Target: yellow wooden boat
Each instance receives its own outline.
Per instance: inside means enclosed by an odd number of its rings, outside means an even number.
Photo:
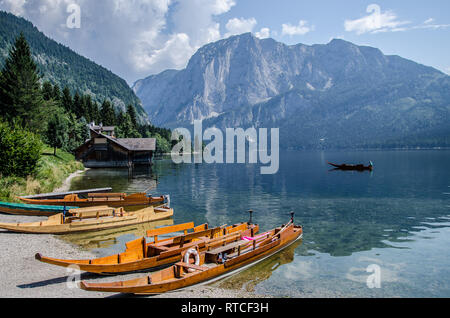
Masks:
[[[69,210],[68,217],[62,213],[49,217],[46,221],[27,223],[0,223],[0,229],[5,229],[9,231],[21,233],[46,234],[65,234],[91,231],[95,231],[126,226],[159,220],[171,217],[173,214],[173,209],[166,207],[155,207],[151,206],[137,211],[127,212],[122,208],[114,208],[106,206],[84,208]]]
[[[70,205],[80,207],[106,206],[112,207],[116,207],[139,206],[164,204],[167,196],[154,197],[150,196],[145,193],[136,193],[132,194],[120,193],[89,193],[87,198],[81,198],[76,194],[71,194],[67,195],[62,199],[35,199],[20,197],[19,199],[28,204],[43,205],[55,205],[59,206]]]
[[[98,283],[91,283],[84,281],[80,282],[80,287],[85,290],[90,291],[121,293],[146,294],[157,294],[179,289],[213,280],[218,279],[244,269],[280,251],[298,240],[302,237],[302,227],[294,224],[292,219],[288,224],[274,229],[259,236],[251,238],[239,238],[234,242],[202,252],[199,252],[197,248],[192,248],[185,252],[181,260],[173,266],[140,278],[125,281]],[[192,256],[195,256],[195,263],[193,263]]]
[[[34,256],[39,261],[59,266],[66,267],[74,265],[78,266],[80,270],[95,273],[122,273],[153,268],[177,262],[183,252],[194,246],[198,247],[200,251],[205,251],[211,248],[218,247],[241,238],[243,236],[253,235],[258,232],[259,226],[254,224],[241,223],[230,226],[225,226],[213,228],[208,228],[207,224],[196,226],[192,222],[147,231],[147,236],[153,237],[153,242],[147,242],[145,237],[126,243],[126,250],[122,253],[94,259],[76,260],[69,260],[57,259],[44,256],[38,253]],[[176,232],[184,232],[184,234],[160,240],[158,240],[158,236],[170,234]]]

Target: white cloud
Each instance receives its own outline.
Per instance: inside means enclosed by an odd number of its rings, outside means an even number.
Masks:
[[[353,20],[346,20],[344,24],[346,31],[351,32],[356,32],[357,34],[372,33],[386,32],[390,31],[394,32],[403,31],[407,29],[402,26],[411,23],[407,21],[399,21],[396,15],[392,11],[388,11],[382,12],[380,6],[376,4],[372,4],[367,7],[366,12],[370,14],[359,19]]]
[[[450,74],[450,67],[448,67],[443,70],[446,72],[449,76]]]
[[[266,28],[262,28],[259,32],[255,32],[255,36],[261,39],[269,38],[270,36],[270,29],[265,27]]]
[[[422,23],[427,24],[434,22],[434,18],[430,18],[428,19]]]
[[[244,19],[246,18],[233,18],[228,21],[225,27],[228,32],[225,35],[225,37],[230,37],[228,36],[236,35],[249,32],[252,32],[257,23],[257,22],[255,18]]]
[[[207,43],[222,38],[220,31],[220,26],[215,19],[218,15],[226,13],[236,4],[235,0],[98,0],[0,0],[0,9],[22,16],[29,20],[48,36],[70,47],[79,53],[110,69],[130,82],[143,77],[160,72],[168,68],[181,68],[185,67],[189,59],[198,48]],[[69,13],[65,12],[70,3],[78,3],[81,8],[82,27],[78,29],[68,29],[65,24]]]
[[[300,20],[297,26],[296,26],[289,24],[282,24],[282,35],[291,35],[289,36],[298,35],[303,35],[310,32],[314,30],[315,26],[308,26],[308,22],[304,20]]]

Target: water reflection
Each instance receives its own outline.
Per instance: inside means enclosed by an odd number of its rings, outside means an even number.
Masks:
[[[59,236],[64,241],[80,246],[82,248],[90,250],[101,249],[105,249],[114,246],[119,247],[123,240],[120,240],[121,237],[130,237],[137,238],[145,236],[148,230],[154,229],[163,226],[174,225],[173,219],[164,219],[166,220],[161,220],[114,229],[104,230],[95,232],[77,233]]]
[[[150,172],[137,174],[130,179],[126,170],[90,170],[73,181],[71,189],[79,189],[111,186],[115,192],[141,192],[152,186],[152,194],[170,194],[175,223],[193,222],[197,224],[208,223],[212,226],[248,221],[248,209],[254,210],[253,220],[265,231],[286,222],[289,218],[288,212],[292,210],[296,212],[295,220],[304,226],[303,244],[299,246],[294,254],[294,261],[276,270],[278,282],[260,265],[261,277],[269,276],[260,286],[278,286],[280,295],[298,295],[303,290],[312,290],[322,278],[347,291],[362,282],[352,282],[348,277],[354,277],[356,272],[350,272],[350,268],[361,268],[359,258],[377,258],[384,264],[390,264],[399,255],[408,259],[408,264],[422,264],[407,272],[407,278],[403,277],[402,281],[409,286],[400,289],[399,295],[415,296],[419,294],[420,277],[427,274],[439,265],[443,270],[450,267],[450,260],[440,256],[450,254],[450,246],[444,245],[441,234],[449,229],[450,205],[449,187],[450,173],[448,166],[450,151],[407,151],[311,152],[293,151],[280,153],[280,169],[277,175],[260,175],[258,165],[232,164],[189,164],[177,165],[169,160],[156,161]],[[362,173],[355,171],[329,171],[327,162],[367,162],[374,161],[375,169],[370,173]],[[119,242],[101,249],[102,253],[111,254],[123,248],[122,240],[134,238],[128,235],[118,237]],[[433,294],[450,296],[450,290],[446,289],[450,282],[450,274],[438,277],[445,282]],[[419,247],[428,242],[428,259],[440,259],[436,264],[423,264]],[[323,268],[334,270],[325,277],[321,277]],[[297,275],[292,283],[286,283],[288,272],[291,278]],[[300,281],[309,288],[304,289],[295,286]],[[428,277],[428,281],[438,281],[437,277]],[[394,272],[398,267],[392,266]]]
[[[273,272],[284,265],[293,262],[295,250],[302,244],[302,239],[293,244],[269,258],[237,274],[214,283],[215,286],[228,289],[243,290],[247,292],[254,292],[256,285],[270,278]]]

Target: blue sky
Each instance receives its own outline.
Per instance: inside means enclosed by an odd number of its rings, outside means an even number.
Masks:
[[[136,80],[169,68],[183,69],[192,55],[202,45],[236,34],[251,32],[262,38],[269,36],[285,44],[326,44],[333,38],[341,38],[359,45],[367,45],[379,48],[386,54],[395,54],[438,69],[450,74],[450,0],[423,1],[419,0],[404,1],[320,0],[311,1],[293,0],[94,0],[0,0],[0,8],[28,19],[47,35],[111,70],[124,78],[131,84]],[[78,4],[81,10],[81,29],[67,29],[67,6],[71,4]]]
[[[247,18],[254,17],[257,22],[255,30],[265,27],[270,28],[272,38],[284,43],[291,44],[302,43],[307,44],[328,43],[331,38],[341,38],[356,44],[373,46],[379,48],[386,54],[395,54],[428,65],[435,67],[450,74],[450,1],[444,0],[422,1],[365,1],[355,0],[337,1],[321,0],[309,1],[287,0],[276,1],[266,0],[246,0],[237,3],[230,11],[220,17],[221,25],[225,25],[226,21],[234,17]],[[389,30],[374,33],[368,32],[359,34],[355,31],[345,31],[345,20],[354,20],[370,15],[365,11],[370,4],[377,4],[380,8],[382,13],[389,11],[398,18],[393,21],[404,22],[410,22],[400,25],[406,30]],[[307,21],[309,26],[314,26],[314,30],[304,34],[292,35],[282,34],[282,24],[298,25],[299,20]]]

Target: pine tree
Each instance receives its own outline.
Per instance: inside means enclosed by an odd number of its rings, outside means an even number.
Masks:
[[[93,120],[92,117],[92,113],[91,113],[93,108],[92,104],[92,100],[90,95],[84,95],[83,98],[83,115],[88,122],[90,122]]]
[[[72,110],[79,119],[83,114],[83,102],[82,98],[78,92],[76,92],[73,99],[73,105]]]
[[[91,102],[91,108],[89,111],[90,116],[90,120],[91,122],[94,121],[95,123],[99,123],[101,120],[101,118],[98,104],[96,103],[98,102]]]
[[[70,91],[70,89],[66,86],[63,90],[62,98],[61,99],[61,103],[64,108],[67,112],[72,112],[73,106],[73,102],[72,97]]]
[[[56,101],[60,101],[61,99],[61,93],[60,88],[56,83],[53,87],[53,89],[52,98]]]
[[[53,99],[53,88],[52,84],[48,81],[46,81],[43,83],[42,90],[42,94],[43,98],[45,101],[49,101],[49,100]]]
[[[0,115],[4,116],[7,120],[12,121],[13,118],[18,117],[22,122],[26,126],[33,129],[40,125],[39,121],[36,118],[40,112],[40,108],[43,102],[40,84],[40,76],[38,73],[37,66],[32,57],[30,48],[22,32],[15,42],[14,46],[10,49],[8,58],[6,60],[0,78]]]
[[[134,106],[130,104],[130,105],[127,106],[127,112],[130,117],[133,127],[137,128],[138,125],[137,120],[137,115],[136,110]]]
[[[140,138],[142,137],[140,133],[136,130],[132,123],[131,116],[127,113],[120,112],[118,116],[119,121],[118,119],[119,124],[116,128],[116,136],[119,138]]]
[[[106,100],[104,100],[103,104],[102,104],[100,113],[102,120],[102,124],[105,126],[111,126],[116,124],[116,115],[114,110],[110,102]]]

